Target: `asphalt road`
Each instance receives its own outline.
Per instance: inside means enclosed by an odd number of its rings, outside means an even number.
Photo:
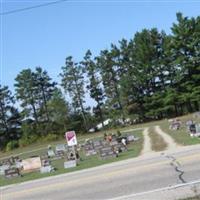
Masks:
[[[168,199],[166,200],[182,198],[189,195],[194,195],[196,190],[200,191],[200,146],[198,145],[191,147],[182,147],[173,152],[167,151],[160,153],[153,153],[140,157],[89,169],[80,171],[42,179],[14,185],[1,188],[1,200],[76,200],[81,199],[85,200],[106,199],[112,199],[116,200],[125,199]]]

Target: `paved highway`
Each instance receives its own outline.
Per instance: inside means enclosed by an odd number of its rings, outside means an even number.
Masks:
[[[85,200],[106,199],[112,199],[116,200],[125,199],[160,199],[165,200],[176,199],[190,195],[194,195],[196,190],[200,189],[199,178],[200,180],[200,148],[199,144],[194,146],[186,147],[181,147],[174,151],[167,151],[160,153],[153,153],[133,159],[126,160],[102,166],[80,171],[42,179],[14,185],[1,188],[1,200],[77,200],[81,199]]]

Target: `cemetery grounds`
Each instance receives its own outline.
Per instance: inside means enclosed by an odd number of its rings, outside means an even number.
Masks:
[[[139,140],[132,142],[128,145],[128,150],[119,154],[119,156],[117,157],[106,159],[100,159],[99,154],[90,156],[86,156],[84,151],[82,147],[79,153],[81,158],[79,164],[75,167],[67,169],[64,169],[64,159],[60,159],[52,161],[51,160],[51,164],[56,170],[53,172],[41,174],[39,171],[35,172],[28,173],[22,174],[22,177],[6,178],[0,175],[0,186],[11,184],[18,183],[26,181],[60,174],[89,168],[122,160],[136,157],[143,154],[144,138],[144,129],[148,130],[148,137],[150,138],[151,148],[151,152],[158,151],[162,151],[167,148],[167,144],[163,138],[155,132],[155,126],[159,126],[163,131],[173,138],[176,143],[181,146],[186,145],[191,145],[200,144],[200,137],[190,137],[187,128],[185,124],[188,120],[193,119],[196,123],[200,123],[200,116],[197,117],[193,114],[192,114],[178,118],[183,122],[179,130],[172,130],[168,128],[170,124],[168,120],[155,121],[153,122],[140,124],[119,129],[112,129],[105,132],[108,133],[115,133],[119,130],[121,131],[122,135],[129,134],[133,135],[139,138]],[[9,152],[4,153],[0,153],[0,161],[7,158],[11,156],[19,156],[20,159],[24,159],[29,158],[35,156],[39,156],[43,154],[47,153],[47,146],[50,144],[54,149],[57,144],[61,144],[66,143],[64,139],[62,140],[50,143],[42,144],[39,143],[35,144]],[[78,134],[78,140],[79,144],[83,144],[86,139],[91,139],[96,140],[103,139],[104,132],[100,132],[82,135],[80,137]]]

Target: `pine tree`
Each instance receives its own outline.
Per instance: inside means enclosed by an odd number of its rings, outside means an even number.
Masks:
[[[80,64],[76,63],[71,59],[74,59],[70,56],[66,58],[66,62],[64,67],[62,67],[62,72],[60,75],[62,78],[62,84],[61,82],[62,87],[66,90],[64,91],[69,94],[72,99],[72,103],[75,110],[80,111],[83,119],[84,124],[86,131],[89,128],[86,116],[86,110],[84,106],[85,101],[84,100],[85,93],[84,88],[84,73],[83,69]]]
[[[103,127],[104,127],[104,122],[103,124],[104,119],[103,114],[103,109],[102,109],[104,97],[103,90],[101,86],[101,80],[98,74],[97,68],[97,64],[91,58],[92,54],[91,54],[90,50],[88,50],[85,55],[84,60],[81,62],[85,69],[86,74],[89,81],[88,85],[86,86],[90,93],[90,97],[95,100],[97,104],[96,107],[93,108],[93,110],[96,116],[99,116],[99,118],[101,122]]]
[[[4,87],[0,85],[0,149],[3,149],[6,145],[8,142],[18,140],[21,136],[20,125],[21,127],[21,119],[18,111],[14,106],[14,98],[11,93],[7,86],[4,86]]]

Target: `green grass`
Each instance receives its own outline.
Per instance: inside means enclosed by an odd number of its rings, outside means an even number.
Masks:
[[[139,155],[141,151],[143,146],[143,142],[142,131],[134,131],[130,133],[140,138],[139,140],[135,142],[128,145],[128,151],[119,154],[119,157],[106,160],[101,160],[98,155],[86,157],[83,152],[80,152],[81,159],[80,163],[77,167],[69,169],[64,169],[64,159],[52,161],[52,166],[58,169],[54,172],[45,174],[40,174],[40,172],[35,172],[24,174],[23,177],[20,177],[9,179],[4,178],[6,177],[0,176],[0,186],[8,185],[9,184],[18,183],[30,180],[32,180],[45,177],[50,176],[56,175],[69,172],[80,170],[89,168],[105,164],[122,160],[135,157]],[[30,156],[28,153],[26,156]]]
[[[162,151],[166,149],[167,147],[167,145],[163,138],[164,137],[162,137],[157,133],[155,131],[153,127],[150,127],[149,130],[149,135],[151,140],[152,150],[157,152],[158,151]]]
[[[169,124],[168,120],[162,121],[160,125],[163,131],[169,134],[176,142],[177,143],[181,145],[191,145],[200,144],[200,138],[192,137],[194,138],[190,137],[190,136],[187,130],[187,128],[185,124],[186,122],[187,121],[191,119],[194,121],[197,121],[195,122],[200,123],[200,118],[193,118],[195,117],[191,114],[192,115],[188,115],[178,118],[182,121],[182,125],[180,129],[178,130],[171,130],[169,129],[170,123]]]

